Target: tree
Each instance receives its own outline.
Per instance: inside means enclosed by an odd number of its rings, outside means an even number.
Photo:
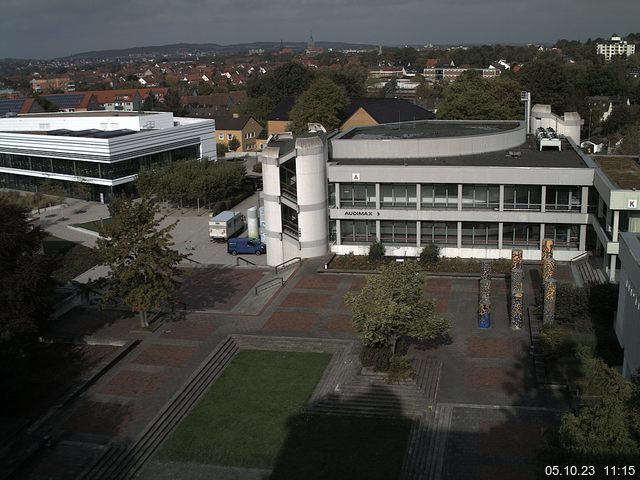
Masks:
[[[228,148],[226,144],[222,143],[217,143],[216,146],[216,153],[218,158],[224,158],[225,154],[228,152]]]
[[[332,131],[339,127],[341,122],[340,115],[348,103],[348,99],[344,87],[338,86],[326,77],[320,77],[313,82],[308,89],[298,98],[291,111],[289,116],[290,120],[290,127],[293,132],[298,134],[306,132],[308,122],[321,123],[327,131]]]
[[[307,90],[314,78],[314,74],[302,65],[295,63],[287,63],[281,66],[261,77],[249,80],[247,86],[247,92],[248,96],[253,98],[266,97],[272,100],[276,105],[283,97],[296,96]]]
[[[512,79],[505,78],[483,79],[476,71],[467,71],[454,82],[444,87],[442,94],[444,98],[438,108],[438,118],[462,120],[479,119],[500,120],[519,119],[524,117],[524,111],[520,102],[520,87],[517,82]]]
[[[367,278],[367,282],[362,291],[356,294],[350,293],[345,296],[346,303],[351,306],[354,326],[362,339],[364,345],[368,347],[389,347],[395,355],[397,341],[403,336],[421,340],[432,339],[447,333],[451,325],[447,319],[436,315],[434,302],[425,298],[423,291],[424,275],[418,264],[412,261],[382,266],[380,275],[374,275]]]
[[[163,228],[158,227],[164,218],[156,220],[155,215],[157,210],[147,197],[143,197],[138,203],[127,199],[121,199],[109,206],[114,221],[105,227],[101,237],[97,242],[97,254],[102,263],[109,266],[110,271],[107,277],[103,279],[100,286],[104,287],[104,301],[120,299],[140,315],[141,326],[148,326],[147,314],[150,310],[159,308],[165,302],[171,299],[176,286],[177,264],[188,256],[171,249],[172,245],[170,231],[175,227],[175,223]]]
[[[234,152],[238,150],[239,149],[241,145],[239,140],[237,139],[235,135],[234,135],[230,141],[228,142],[228,146],[229,150],[234,151]]]
[[[597,462],[607,462],[626,457],[630,459],[640,457],[640,385],[637,380],[633,381],[625,380],[622,376],[599,359],[588,359],[585,370],[589,371],[591,387],[596,389],[594,393],[598,394],[598,400],[589,403],[577,414],[564,414],[558,434],[560,453],[565,458],[575,456],[587,458]]]
[[[1,307],[0,312],[0,389],[7,398],[12,397],[10,392],[19,382],[19,378],[23,373],[21,367],[25,367],[25,347],[35,336],[48,317],[50,309],[47,299],[56,285],[51,275],[56,265],[56,261],[39,253],[45,233],[38,227],[34,227],[28,220],[28,210],[0,199],[0,303]]]

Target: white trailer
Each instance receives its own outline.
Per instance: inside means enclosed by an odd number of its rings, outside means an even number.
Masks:
[[[210,240],[214,242],[225,242],[239,232],[244,228],[244,217],[241,212],[229,211],[224,211],[215,216],[211,215],[209,219],[209,232]]]

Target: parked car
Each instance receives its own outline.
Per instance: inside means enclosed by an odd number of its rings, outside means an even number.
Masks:
[[[239,238],[232,238],[227,241],[227,251],[233,255],[242,254],[251,254],[260,255],[266,252],[266,245],[258,239],[243,237]]]

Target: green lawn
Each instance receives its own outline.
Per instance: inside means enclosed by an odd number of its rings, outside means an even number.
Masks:
[[[79,224],[74,224],[73,226],[93,231],[99,233],[102,228],[107,226],[111,224],[113,220],[112,217],[108,217],[101,220],[96,220]]]
[[[288,434],[288,419],[302,413],[305,405],[330,360],[330,355],[319,353],[281,352],[243,350],[238,354],[220,377],[162,446],[157,455],[162,460],[258,468],[272,468]]]
[[[329,415],[311,415],[304,413],[304,406],[328,363],[330,355],[317,353],[277,352],[244,350],[239,353],[220,378],[209,390],[194,409],[182,422],[157,453],[158,459],[163,461],[188,462],[252,468],[273,469],[271,480],[350,480],[354,479],[385,480],[398,478],[410,428],[410,420]]]
[[[94,250],[78,243],[65,240],[50,235],[43,240],[43,250],[45,255],[54,257],[57,256],[60,258],[60,267],[54,273],[54,278],[60,282],[65,283],[98,264],[97,257]]]

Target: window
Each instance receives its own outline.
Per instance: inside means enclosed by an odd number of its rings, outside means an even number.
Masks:
[[[354,206],[375,208],[376,204],[376,193],[375,184],[371,183],[355,183],[351,184],[340,184],[340,203],[341,207],[345,207]]]
[[[227,138],[228,140],[232,140],[233,138],[233,134],[227,134]]]
[[[575,186],[569,187],[546,187],[546,202],[545,209],[551,211],[580,211],[581,207],[581,187]]]
[[[463,185],[462,190],[462,209],[478,209],[499,210],[499,185],[473,185]]]
[[[425,209],[438,208],[452,208],[457,209],[458,203],[458,184],[423,184],[421,187],[421,208]]]
[[[442,245],[457,245],[457,222],[435,222],[421,221],[421,245],[433,244]]]
[[[547,224],[545,227],[545,238],[549,238],[553,240],[554,244],[554,248],[574,250],[577,250],[579,246],[579,225],[557,224]]]
[[[416,221],[381,221],[380,231],[381,239],[380,239],[383,243],[394,244],[411,244],[416,245]]]
[[[462,246],[472,246],[476,245],[496,247],[498,246],[498,224],[490,223],[477,223],[463,222],[462,227]]]
[[[360,243],[372,243],[376,238],[376,226],[375,221],[355,220],[340,220],[341,234],[341,244]]]
[[[219,134],[218,137],[219,140],[224,140],[224,134]]]
[[[538,247],[540,239],[540,226],[537,224],[503,224],[503,246],[531,246]]]
[[[417,189],[415,184],[380,184],[381,200],[381,207],[387,207],[404,208],[411,207],[415,208],[417,204],[416,191]]]
[[[506,185],[504,188],[504,210],[530,210],[541,211],[541,186],[519,185]]]

